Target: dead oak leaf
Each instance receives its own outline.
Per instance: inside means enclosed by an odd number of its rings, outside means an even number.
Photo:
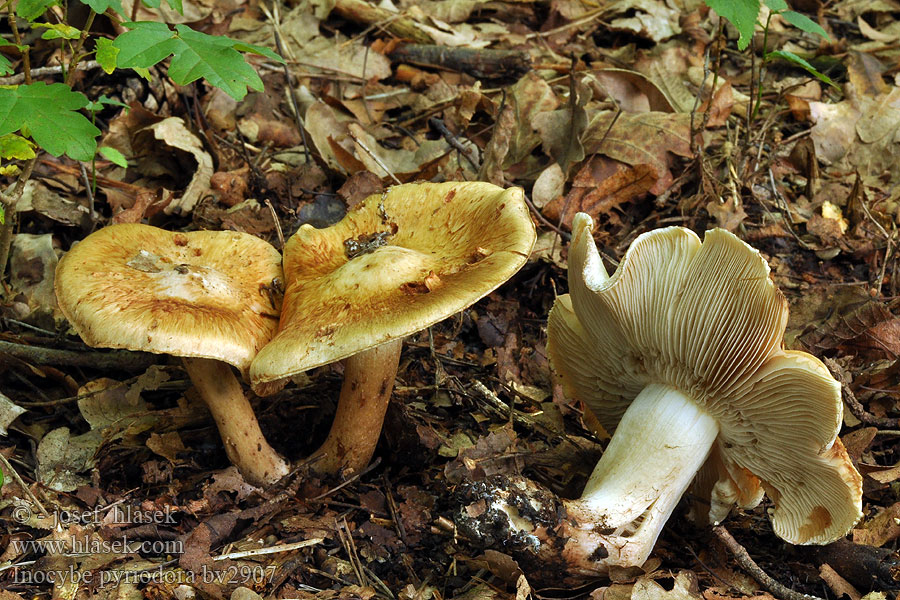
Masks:
[[[589,155],[599,153],[629,165],[650,165],[657,172],[657,179],[649,191],[657,196],[671,185],[673,178],[669,168],[673,155],[687,157],[691,155],[689,114],[656,112],[630,113],[611,111],[588,112],[589,121],[582,140],[585,153]]]
[[[571,189],[565,197],[558,197],[546,205],[542,212],[550,221],[557,222],[569,229],[573,218],[577,212],[586,212],[595,219],[621,205],[641,197],[648,193],[657,182],[659,178],[657,171],[651,164],[640,164],[631,166],[599,156],[594,156],[584,164],[574,178]]]

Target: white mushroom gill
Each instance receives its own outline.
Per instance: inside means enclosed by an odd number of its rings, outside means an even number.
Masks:
[[[776,505],[770,513],[776,534],[795,544],[827,543],[845,534],[861,515],[861,479],[837,437],[842,413],[840,386],[818,359],[804,352],[783,350],[783,335],[787,320],[787,303],[768,276],[769,266],[756,250],[724,230],[709,230],[703,240],[685,228],[667,228],[645,233],[634,241],[613,276],[608,276],[592,237],[592,219],[583,213],[574,218],[569,256],[569,293],[556,299],[548,321],[548,354],[569,396],[582,400],[614,436],[579,500],[563,502],[571,518],[564,552],[573,570],[603,572],[611,565],[640,565],[647,557],[673,508],[699,471],[706,488],[698,491],[710,504],[710,520],[722,520],[734,502],[750,509],[761,500],[763,488]]]

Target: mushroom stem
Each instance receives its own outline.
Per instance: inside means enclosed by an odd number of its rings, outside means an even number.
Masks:
[[[326,441],[313,455],[312,469],[319,474],[335,474],[344,469],[351,469],[357,473],[366,467],[371,459],[381,432],[383,422],[393,388],[402,346],[402,339],[397,339],[356,354],[344,360],[344,378],[334,421]]]
[[[605,549],[607,565],[640,566],[648,557],[663,527],[683,494],[707,458],[719,432],[718,422],[688,396],[672,386],[651,383],[641,391],[624,414],[606,450],[591,475],[580,499],[564,502],[569,516],[575,523],[564,551],[572,564],[589,568],[596,560],[598,549]]]
[[[673,387],[651,383],[641,391],[624,414],[609,445],[591,475],[581,498],[574,500],[561,500],[548,490],[526,479],[506,476],[461,485],[458,490],[463,506],[456,519],[457,525],[465,535],[489,545],[511,549],[524,569],[539,580],[558,581],[561,574],[573,581],[607,574],[611,566],[641,566],[649,555],[663,527],[686,489],[708,456],[720,430],[717,422],[689,397]]]
[[[272,484],[285,476],[290,470],[288,463],[268,444],[260,429],[254,412],[230,366],[220,361],[202,358],[184,358],[183,362],[191,380],[213,417],[225,446],[228,457],[238,469],[246,481],[255,485]]]

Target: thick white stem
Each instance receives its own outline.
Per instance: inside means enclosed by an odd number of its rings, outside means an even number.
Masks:
[[[602,545],[606,563],[626,566],[642,564],[650,553],[662,529],[681,497],[708,456],[719,431],[717,422],[689,397],[673,387],[652,383],[641,391],[624,414],[608,447],[593,472],[580,499],[565,503],[568,513],[580,523],[581,534],[574,536],[565,549],[574,555],[598,557],[597,551]]]

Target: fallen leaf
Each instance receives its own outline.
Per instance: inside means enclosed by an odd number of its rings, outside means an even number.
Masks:
[[[67,492],[75,490],[78,486],[87,484],[89,480],[81,474],[94,466],[94,456],[102,441],[102,437],[91,432],[78,436],[71,436],[70,431],[67,427],[60,427],[45,434],[39,443],[36,452],[37,466],[36,473],[38,481],[56,491]]]
[[[7,435],[7,427],[20,415],[27,411],[25,409],[20,407],[14,403],[6,396],[2,393],[0,393],[0,435],[5,436]]]

